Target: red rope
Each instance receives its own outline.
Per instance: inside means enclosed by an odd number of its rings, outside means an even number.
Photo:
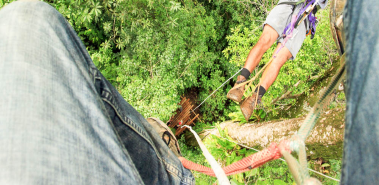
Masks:
[[[280,149],[279,148],[283,147],[283,149],[288,151],[291,152],[288,146],[288,141],[283,141],[278,145],[276,143],[272,143],[269,148],[267,148],[263,150],[245,158],[241,160],[223,168],[224,171],[227,176],[244,172],[258,167],[272,160],[275,160],[281,157]],[[215,176],[214,172],[211,168],[200,165],[188,160],[184,158],[180,158],[181,161],[183,166],[188,169],[197,171],[206,174],[206,175]]]

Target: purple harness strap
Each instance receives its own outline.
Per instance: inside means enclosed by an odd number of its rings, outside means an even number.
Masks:
[[[290,34],[289,32],[292,32],[294,28],[296,20],[304,13],[306,9],[314,3],[315,3],[315,0],[308,0],[306,5],[303,4],[301,9],[297,15],[298,16],[293,15],[292,18],[291,22],[287,25],[283,32],[283,35],[284,37]],[[312,35],[316,34],[315,33],[316,27],[316,18],[312,11],[311,11],[308,16],[308,19],[312,28]],[[295,16],[295,20],[294,18]]]
[[[314,3],[315,3],[315,0],[308,0],[306,5],[303,4],[301,9],[300,10],[297,15],[292,15],[292,17],[291,21],[285,28],[283,32],[282,36],[284,39],[284,40],[281,46],[276,52],[274,58],[275,58],[278,53],[284,46],[288,39],[292,38],[294,29],[295,29],[295,23],[296,23],[298,18],[304,13],[306,9]],[[311,27],[311,31],[312,37],[312,39],[314,35],[316,30],[316,18],[314,14],[313,16],[313,11],[311,11],[307,17],[309,21]]]

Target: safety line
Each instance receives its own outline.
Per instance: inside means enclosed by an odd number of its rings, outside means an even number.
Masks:
[[[253,150],[257,152],[261,151],[259,150],[258,150],[254,148],[247,146],[243,144],[241,144],[237,142],[233,141],[223,137],[220,137],[221,138],[227,140],[243,147]],[[308,170],[320,175],[335,181],[340,182],[340,180],[334,178],[321,173],[317,171],[313,170],[309,168],[308,169]],[[286,162],[283,158],[279,158],[279,160]],[[218,136],[214,134],[211,134],[216,136],[218,137],[220,136]]]
[[[242,68],[238,71],[231,77],[222,84],[215,90],[202,102],[195,108],[192,110],[194,111],[198,108],[210,97],[216,92],[230,80],[236,76],[243,68]]]
[[[191,126],[185,125],[184,124],[181,128],[186,127],[192,132],[200,147],[203,153],[203,154],[211,166],[218,180],[221,185],[230,185],[230,183],[224,171],[221,167],[220,164],[218,164],[214,157],[211,155],[201,140],[197,133],[193,130]]]

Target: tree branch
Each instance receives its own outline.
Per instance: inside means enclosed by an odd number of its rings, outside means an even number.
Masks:
[[[291,91],[287,91],[281,96],[273,100],[271,104],[275,104],[275,103],[284,99],[293,99],[298,97],[304,93],[302,93],[294,95],[292,95],[293,90]],[[294,86],[295,89],[301,82],[301,80],[299,80]]]

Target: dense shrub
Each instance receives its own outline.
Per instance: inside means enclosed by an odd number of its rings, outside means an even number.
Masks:
[[[269,10],[276,4],[276,0],[250,1],[233,0],[229,1],[217,0],[179,0],[82,0],[77,1],[57,0],[50,0],[49,3],[65,16],[68,21],[74,28],[85,44],[94,62],[108,80],[116,87],[126,100],[145,116],[155,116],[167,121],[176,109],[181,96],[190,89],[198,91],[199,103],[241,67],[249,51],[259,37],[261,32],[260,28]],[[328,67],[330,52],[325,50],[325,45],[331,49],[326,14],[321,15],[321,24],[318,28],[318,33],[313,41],[307,39],[302,50],[295,61],[288,62],[283,68],[277,80],[269,90],[264,100],[269,110],[276,107],[268,104],[274,99],[281,95],[284,91],[300,80],[304,82],[298,88],[294,89],[294,94],[306,91],[312,81],[308,80],[311,76],[317,76]],[[221,89],[208,100],[200,109],[206,121],[217,120],[223,120],[230,111],[234,111],[235,104],[226,99],[226,92],[234,83],[230,82],[227,86]],[[267,62],[272,52],[272,48],[264,57],[262,65]],[[1,8],[11,1],[0,1]],[[294,103],[285,99],[282,103]]]

